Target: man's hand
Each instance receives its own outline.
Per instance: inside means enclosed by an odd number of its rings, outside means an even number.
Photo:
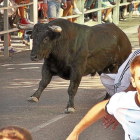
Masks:
[[[63,7],[62,5],[63,8],[61,9],[66,9],[67,7],[67,2],[63,3]]]
[[[107,115],[102,119],[103,123],[104,126],[105,124],[105,128],[107,128],[113,124],[112,130],[113,130],[117,127],[118,123],[118,122],[115,118],[114,116],[107,114],[109,115]]]

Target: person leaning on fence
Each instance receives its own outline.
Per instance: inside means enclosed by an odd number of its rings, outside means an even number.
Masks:
[[[4,127],[0,129],[0,140],[33,140],[30,132],[26,130],[23,128],[15,126],[6,126],[8,127]]]
[[[63,13],[62,17],[74,15],[73,14],[75,15],[76,14],[82,14],[82,11],[81,13],[77,7],[75,0],[73,5],[71,0],[67,0],[67,8],[65,10],[62,5],[61,8],[63,9]],[[72,22],[76,22],[77,18],[69,18],[68,20]]]
[[[111,6],[117,4],[113,1],[115,0],[102,0],[102,7],[108,7],[108,9],[104,10],[102,10],[102,16],[104,16],[103,21],[104,22],[108,22],[112,23],[112,19],[111,15],[113,8],[111,8]],[[106,11],[106,12],[105,13],[105,11]]]
[[[8,25],[9,29],[13,28],[13,23],[15,18],[15,14],[17,9],[15,8],[12,8],[8,9]],[[4,29],[4,10],[0,10],[0,31],[3,31]],[[14,49],[11,45],[11,33],[9,33],[9,37],[8,38],[9,42],[9,46],[8,49],[10,53],[16,52],[15,47]],[[8,6],[14,6],[15,5],[14,1],[12,1],[8,0]],[[4,0],[0,0],[0,7],[3,7],[4,5]],[[1,40],[4,40],[4,35],[1,35]],[[2,46],[1,49],[1,51],[4,51],[4,46]]]
[[[102,101],[91,108],[91,109],[85,116],[76,126],[66,140],[78,140],[79,134],[89,126],[97,121],[102,118],[109,113],[110,114],[114,116],[122,126],[125,132],[125,140],[130,140],[134,139],[135,140],[140,138],[140,118],[139,120],[140,112],[140,55],[137,55],[132,61],[130,67],[131,72],[132,76],[131,78],[131,82],[134,88],[136,88],[136,91],[122,92],[114,94],[110,99]]]
[[[61,5],[61,1],[64,5],[63,8],[66,9],[67,7],[67,5],[66,0],[61,0],[63,1],[59,0],[43,0],[43,10],[45,15],[47,13],[49,21],[51,21],[59,17]]]
[[[33,24],[30,20],[25,18],[24,13],[24,6],[21,7],[17,7],[19,8],[20,15],[21,17],[20,26],[24,26],[28,28],[29,27],[31,26],[32,28]],[[21,4],[26,4],[30,2],[30,0],[13,0],[16,4],[20,5]],[[12,0],[10,0],[10,1],[11,1]]]

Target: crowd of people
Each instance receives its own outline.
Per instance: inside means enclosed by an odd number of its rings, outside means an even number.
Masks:
[[[134,0],[127,0],[127,2],[131,2],[129,3],[131,4],[127,5],[120,6],[119,19],[120,20],[126,20],[125,16],[129,14],[129,12],[133,11],[132,12],[133,15],[138,15],[139,17],[140,13],[140,2],[139,2],[132,4],[131,3]],[[103,9],[102,12],[102,22],[105,23],[107,22],[112,23],[113,19],[112,21],[112,16],[113,10],[112,6],[116,4],[114,1],[115,0],[103,0],[101,1],[102,7],[106,8],[108,9]],[[86,0],[85,3],[84,7],[85,7],[84,11],[86,11],[94,8],[98,8],[98,0]],[[97,21],[97,12],[92,13],[87,15],[86,14],[85,21],[92,20]],[[120,0],[120,3],[123,3],[123,0]]]

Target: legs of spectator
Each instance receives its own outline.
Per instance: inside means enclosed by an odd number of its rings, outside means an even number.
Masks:
[[[112,12],[112,8],[108,8],[110,9],[106,9],[106,11],[104,19],[106,21],[109,19],[110,21],[111,22],[112,22],[110,18],[109,18],[109,14]]]
[[[139,2],[138,8],[139,14],[140,12],[140,4]]]
[[[74,0],[73,5],[74,9],[73,7],[73,14],[82,14],[82,11],[81,13],[77,7],[77,0]]]
[[[134,3],[134,8],[133,15],[140,15],[139,10],[138,6],[139,8],[139,3]]]
[[[10,53],[13,53],[17,51],[17,50],[14,49],[11,45],[11,35],[9,35],[8,38],[9,45],[8,49]],[[3,47],[1,47],[1,51],[4,51],[4,44],[3,42]]]
[[[28,31],[27,29],[24,33],[23,44],[25,44],[29,46],[30,44],[30,36],[25,32],[29,32]]]
[[[24,13],[24,7],[19,7],[19,10],[21,18],[21,22],[19,23],[22,25],[26,25],[24,26],[28,25],[26,26],[31,25],[34,23],[32,23],[28,20],[25,18]],[[29,3],[31,1],[29,0],[16,0],[14,1],[18,4]]]
[[[50,1],[52,2],[48,2],[48,15],[49,21],[51,21],[59,17],[60,9],[60,3],[59,3],[55,1]]]
[[[119,20],[124,20],[126,18],[124,16],[126,8],[128,8],[126,6],[122,6],[120,7]]]
[[[96,21],[97,21],[97,12],[93,12],[93,20]],[[98,6],[98,0],[93,1],[95,2],[93,6],[93,8],[97,8]]]
[[[68,8],[64,9],[63,13],[62,17],[63,15],[63,17],[72,15],[72,11],[73,5],[72,7],[71,1],[67,1],[67,7]],[[67,19],[71,22],[72,22],[72,18]]]
[[[15,52],[17,51],[11,46],[11,35],[9,35],[8,39],[9,45],[8,43],[9,47],[8,48],[9,52],[12,52],[10,53]],[[3,15],[0,14],[0,31],[3,31],[4,29],[4,22],[2,21],[4,21],[3,17],[4,19]],[[9,21],[10,17],[9,16],[8,21],[8,28],[11,29],[12,28],[12,24],[10,24],[10,19]],[[4,44],[3,42],[3,47],[1,47],[1,51],[4,51]],[[4,37],[2,34],[1,39],[3,41],[4,41]]]
[[[93,0],[86,0],[84,6],[84,8],[87,8],[85,9],[90,10],[91,8],[92,3],[93,5]]]

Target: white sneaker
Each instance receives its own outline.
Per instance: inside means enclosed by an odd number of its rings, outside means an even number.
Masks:
[[[88,11],[86,10],[88,9],[84,8],[84,12]]]
[[[75,15],[78,14],[82,14],[82,12],[80,12],[78,8],[74,8],[73,11],[74,16]]]

